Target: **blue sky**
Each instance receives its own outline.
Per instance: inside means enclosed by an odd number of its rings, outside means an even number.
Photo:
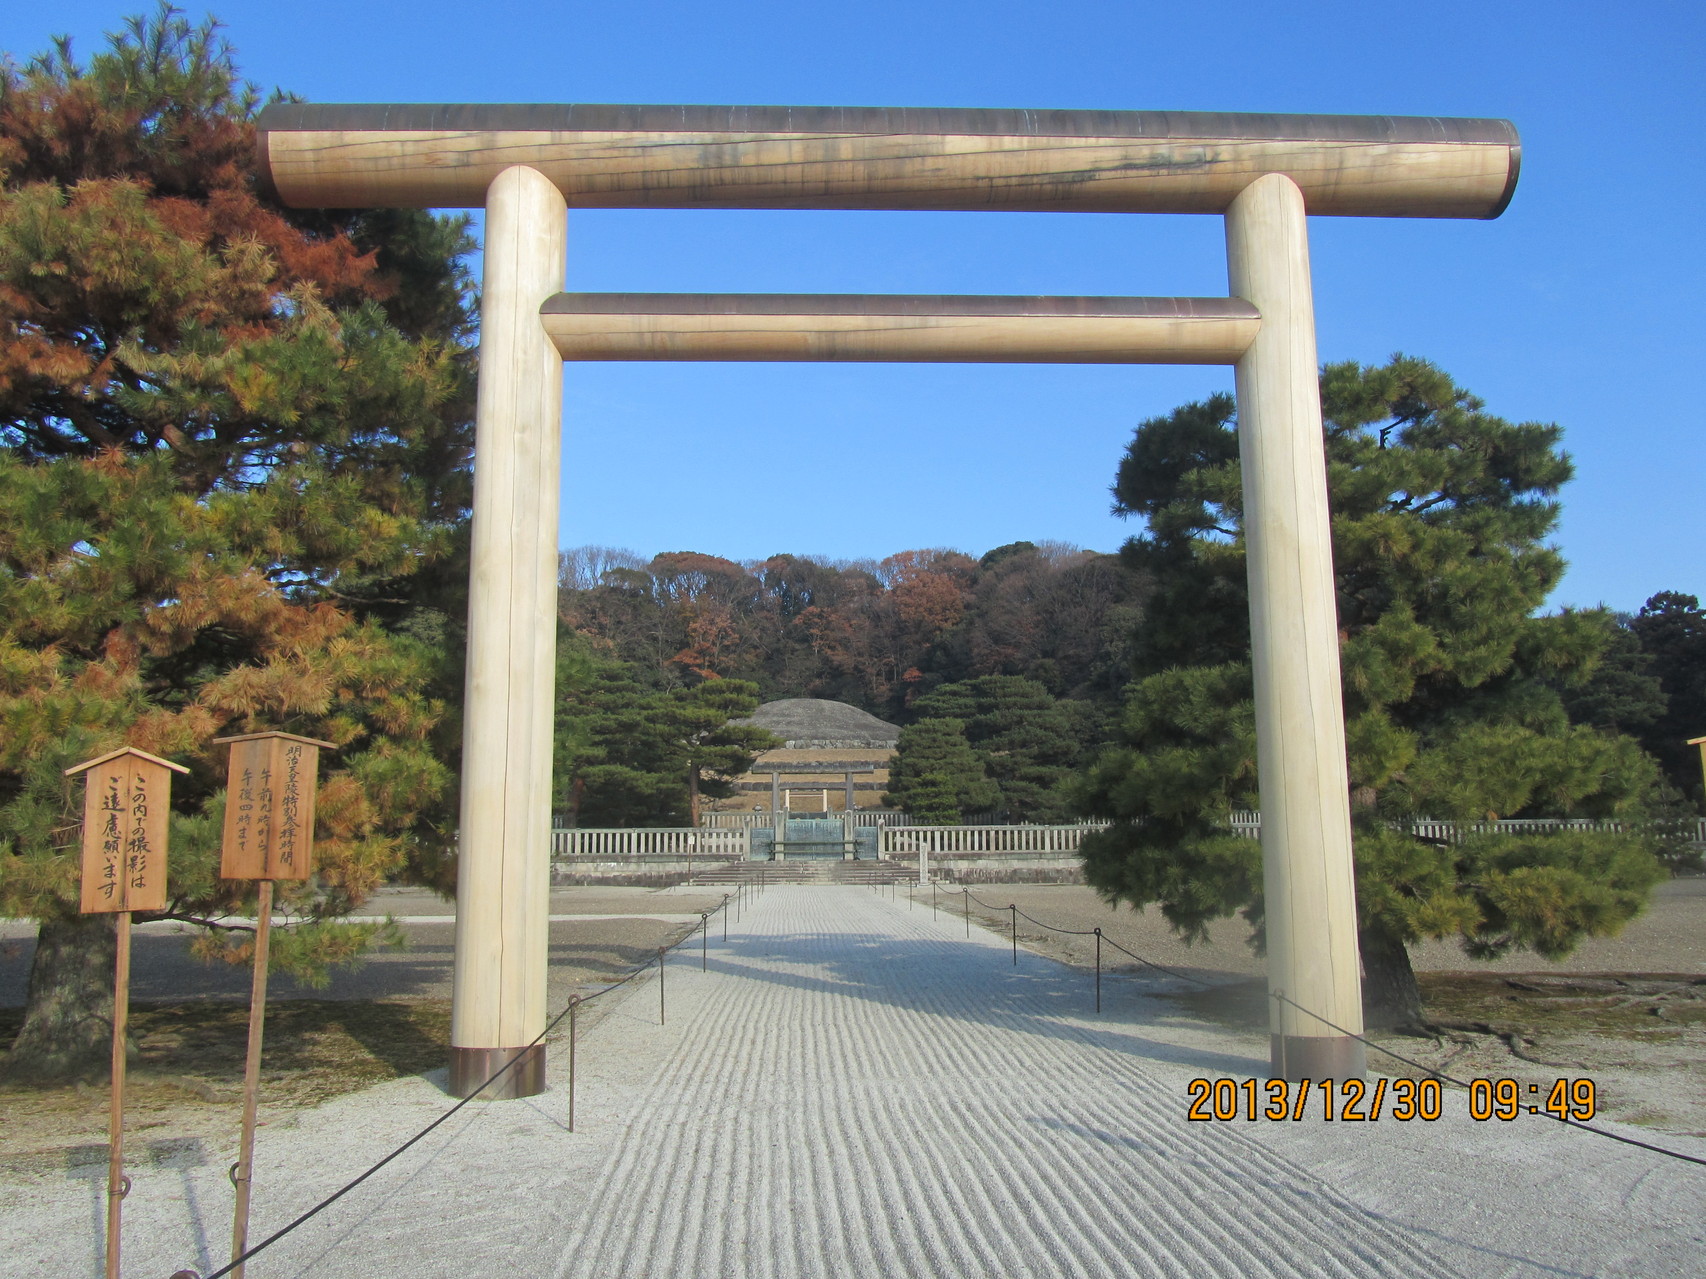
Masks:
[[[769,0],[480,3],[227,0],[215,6],[251,78],[323,101],[584,101],[1196,109],[1510,117],[1524,135],[1523,177],[1510,210],[1496,222],[1317,219],[1311,225],[1321,358],[1378,361],[1397,350],[1433,359],[1505,417],[1559,422],[1578,467],[1557,539],[1572,567],[1554,602],[1631,609],[1662,588],[1706,595],[1706,400],[1699,388],[1706,334],[1700,209],[1706,196],[1701,5],[1230,3],[923,1],[810,6]],[[1108,483],[1136,422],[1230,385],[1229,369],[1005,366],[576,365],[567,374],[563,539],[656,551],[690,548],[745,559],[784,550],[857,558],[928,545],[978,552],[1023,537],[1114,549],[1130,529],[1108,514]],[[592,211],[571,214],[569,287],[587,290],[1223,294],[1227,285],[1219,219],[1161,216]],[[134,4],[68,2],[0,11],[0,47],[21,56],[68,32],[86,55]]]

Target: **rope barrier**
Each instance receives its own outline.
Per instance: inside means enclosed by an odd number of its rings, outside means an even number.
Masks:
[[[658,965],[662,1000],[662,970],[665,957],[699,933],[708,932],[709,914],[723,913],[726,939],[727,914],[735,894],[727,894],[713,912],[702,912],[699,927],[667,947],[660,947],[655,960],[649,959],[594,994],[573,997],[536,1037],[467,1096],[349,1182],[206,1278],[221,1279],[331,1206],[448,1121],[510,1071],[567,1018],[572,1021],[581,1006],[621,988]],[[1097,980],[1097,1008],[1100,1012],[1100,946],[1104,942],[1149,968],[1207,989],[1225,984],[1208,981],[1155,962],[1106,936],[1100,928],[1089,930],[1064,929],[1019,911],[1012,903],[1006,907],[984,902],[964,887],[960,889],[968,904],[966,916],[969,929],[969,903],[999,912],[1006,911],[1048,931],[1075,936],[1096,936],[1098,951]],[[1349,1031],[1275,990],[1269,994],[1331,1029],[1427,1075],[1467,1090],[1470,1084],[1378,1044],[1359,1033]],[[1548,1115],[1569,1127],[1697,1166],[1706,1166],[1706,1159],[1619,1134],[1567,1116]],[[705,962],[702,938],[702,968]]]
[[[1349,1031],[1278,991],[1272,991],[1269,998],[1280,1000],[1331,1029],[1429,1076],[1468,1091],[1471,1084],[1374,1042],[1362,1034]],[[1213,982],[1167,967],[1128,949],[1104,934],[1100,928],[1088,931],[1071,930],[1048,924],[1010,906],[1005,909],[1012,910],[1040,928],[1062,934],[1079,936],[1094,935],[1098,940],[1098,949],[1103,942],[1150,968],[1206,989],[1212,989],[1227,983]],[[1570,1127],[1684,1162],[1706,1167],[1706,1158],[1698,1157],[1613,1132],[1583,1121],[1547,1112],[1547,1116]],[[988,905],[962,887],[960,891],[971,901],[997,911],[1005,908]],[[1097,971],[1097,1007],[1100,1012],[1100,965],[1098,956]]]
[[[492,1073],[472,1092],[352,1180],[225,1265],[209,1274],[205,1279],[222,1279],[329,1207],[415,1145],[467,1106],[512,1069],[551,1034],[566,1018],[572,1018],[579,1008],[622,987],[658,965],[660,977],[660,1000],[663,957],[694,937],[695,929],[667,947],[660,947],[656,959],[649,959],[606,987],[590,995],[571,997],[568,1003],[533,1040],[517,1051],[510,1061]],[[733,894],[727,894],[711,914],[725,911]],[[701,913],[700,930],[708,925],[708,913]]]
[[[1471,1087],[1468,1082],[1426,1066],[1410,1058],[1374,1043],[1361,1034],[1349,1031],[1299,1004],[1281,992],[1270,992],[1270,997],[1290,1005],[1340,1034],[1358,1041],[1435,1078],[1467,1090]],[[1609,1131],[1585,1122],[1551,1112],[1544,1112],[1547,1117],[1574,1128],[1686,1162],[1706,1167],[1706,1158],[1693,1156]]]

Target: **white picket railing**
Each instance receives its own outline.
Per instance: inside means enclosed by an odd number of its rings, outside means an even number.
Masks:
[[[700,820],[701,827],[706,830],[743,830],[772,825],[772,819],[768,812],[741,812],[719,813],[702,813]]]
[[[1523,834],[1565,830],[1622,832],[1630,828],[1630,823],[1613,819],[1504,819],[1496,821],[1469,822],[1437,821],[1430,819],[1415,819],[1409,825],[1410,833],[1421,839],[1458,843],[1472,834]],[[1234,811],[1229,822],[1234,833],[1252,838],[1260,836],[1261,818],[1260,812]],[[1697,820],[1693,837],[1696,842],[1706,844],[1706,817]]]
[[[1014,853],[1072,854],[1077,852],[1086,834],[1102,827],[1088,824],[1069,825],[1013,825],[884,827],[880,837],[880,855],[885,857],[927,854],[933,857]]]
[[[935,826],[901,826],[882,823],[879,834],[879,857],[1027,854],[1075,854],[1087,833],[1104,828],[1106,824]],[[573,856],[613,860],[632,859],[747,858],[751,852],[751,828],[770,826],[769,819],[734,828],[554,829],[551,834],[553,857]],[[1564,829],[1577,830],[1624,831],[1630,824],[1613,820],[1571,819],[1508,819],[1495,822],[1461,823],[1418,819],[1409,825],[1416,837],[1455,843],[1474,833],[1517,834]],[[1260,837],[1260,813],[1242,811],[1231,814],[1230,827],[1239,836]],[[1706,817],[1698,820],[1693,838],[1706,845]],[[720,817],[758,817],[768,819],[768,814],[716,814]]]
[[[733,830],[677,828],[584,829],[557,829],[552,831],[552,855],[589,857],[613,860],[642,857],[687,859],[695,857],[747,857],[750,851],[750,833],[744,829]]]

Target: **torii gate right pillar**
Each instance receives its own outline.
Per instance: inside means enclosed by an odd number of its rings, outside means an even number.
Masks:
[[[1263,315],[1260,333],[1235,365],[1253,651],[1273,1073],[1282,1079],[1361,1077],[1365,1070],[1360,975],[1335,593],[1305,207],[1299,186],[1283,173],[1260,177],[1235,198],[1225,213],[1231,293],[1254,304]]]

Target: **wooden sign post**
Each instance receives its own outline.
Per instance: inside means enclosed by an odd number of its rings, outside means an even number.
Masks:
[[[259,880],[240,1151],[230,1175],[236,1191],[231,1274],[243,1279],[251,1193],[254,1137],[264,1022],[274,880],[306,880],[310,874],[319,748],[334,748],[332,743],[276,731],[215,739],[231,746],[220,872],[221,878]]]
[[[119,1275],[122,1201],[129,1191],[129,1179],[123,1175],[123,1121],[132,911],[161,911],[166,906],[168,826],[171,772],[188,773],[188,769],[129,746],[65,770],[65,776],[86,773],[81,879],[81,912],[115,914],[116,951],[109,1128],[109,1161],[105,1276],[114,1279]]]
[[[1703,778],[1706,778],[1706,736],[1693,739],[1689,739],[1687,744],[1700,747],[1703,774]]]

